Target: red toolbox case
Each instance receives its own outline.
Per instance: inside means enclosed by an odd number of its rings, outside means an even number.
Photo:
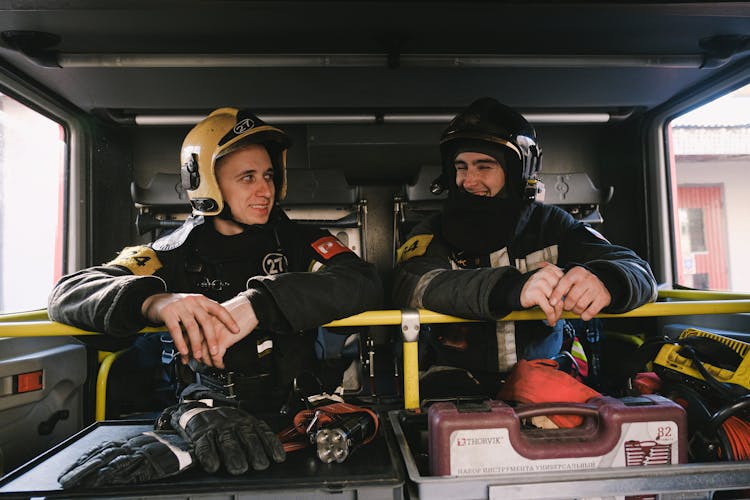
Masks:
[[[553,403],[522,405],[514,408],[501,401],[490,401],[483,404],[458,407],[452,402],[433,403],[428,412],[428,449],[431,475],[462,476],[589,469],[604,467],[623,467],[687,463],[687,423],[684,409],[669,399],[656,395],[645,395],[618,399],[604,396],[593,398],[586,403]],[[536,416],[573,413],[584,417],[581,426],[568,429],[522,429],[522,420]]]

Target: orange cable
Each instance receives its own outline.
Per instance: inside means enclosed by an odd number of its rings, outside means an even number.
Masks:
[[[747,421],[736,416],[731,416],[722,423],[722,427],[726,435],[735,460],[746,460],[750,459],[750,425]]]

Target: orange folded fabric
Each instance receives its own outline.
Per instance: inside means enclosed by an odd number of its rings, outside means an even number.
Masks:
[[[520,360],[512,369],[504,386],[497,395],[499,399],[527,404],[536,403],[583,403],[594,397],[601,396],[599,392],[589,387],[563,371],[558,370],[558,364],[554,360],[546,359]],[[575,427],[583,423],[583,418],[576,415],[550,415],[549,417],[558,427],[565,428]]]

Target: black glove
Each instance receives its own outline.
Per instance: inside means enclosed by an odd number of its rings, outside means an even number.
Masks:
[[[59,476],[58,481],[64,489],[80,486],[93,487],[148,482],[175,475],[191,467],[194,462],[189,444],[175,432],[151,431],[135,435],[125,440],[105,442],[89,450]]]
[[[270,464],[269,458],[278,463],[285,461],[286,454],[278,437],[265,422],[236,407],[228,406],[213,407],[213,400],[202,400],[183,403],[168,409],[171,428],[178,432],[193,445],[195,454],[202,468],[209,473],[215,473],[222,463],[229,474],[236,475],[245,473],[250,465],[254,471],[268,468]],[[159,420],[164,421],[165,414]]]

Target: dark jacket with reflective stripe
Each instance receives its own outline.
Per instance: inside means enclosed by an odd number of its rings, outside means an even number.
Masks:
[[[533,203],[525,209],[507,250],[510,265],[490,268],[488,256],[476,269],[453,269],[452,257],[456,251],[442,236],[440,213],[423,221],[414,228],[400,251],[400,260],[395,273],[393,296],[397,306],[420,307],[469,319],[491,320],[501,318],[513,310],[520,310],[520,294],[519,267],[525,267],[531,271],[540,260],[545,260],[565,269],[578,265],[583,266],[599,277],[611,294],[611,304],[603,311],[613,313],[625,312],[656,299],[657,291],[656,282],[648,264],[631,250],[610,243],[595,231],[556,206]],[[491,303],[490,297],[496,286],[503,287],[505,282],[509,285],[501,307]],[[421,234],[423,245],[431,237],[425,248],[421,248],[418,239]]]

